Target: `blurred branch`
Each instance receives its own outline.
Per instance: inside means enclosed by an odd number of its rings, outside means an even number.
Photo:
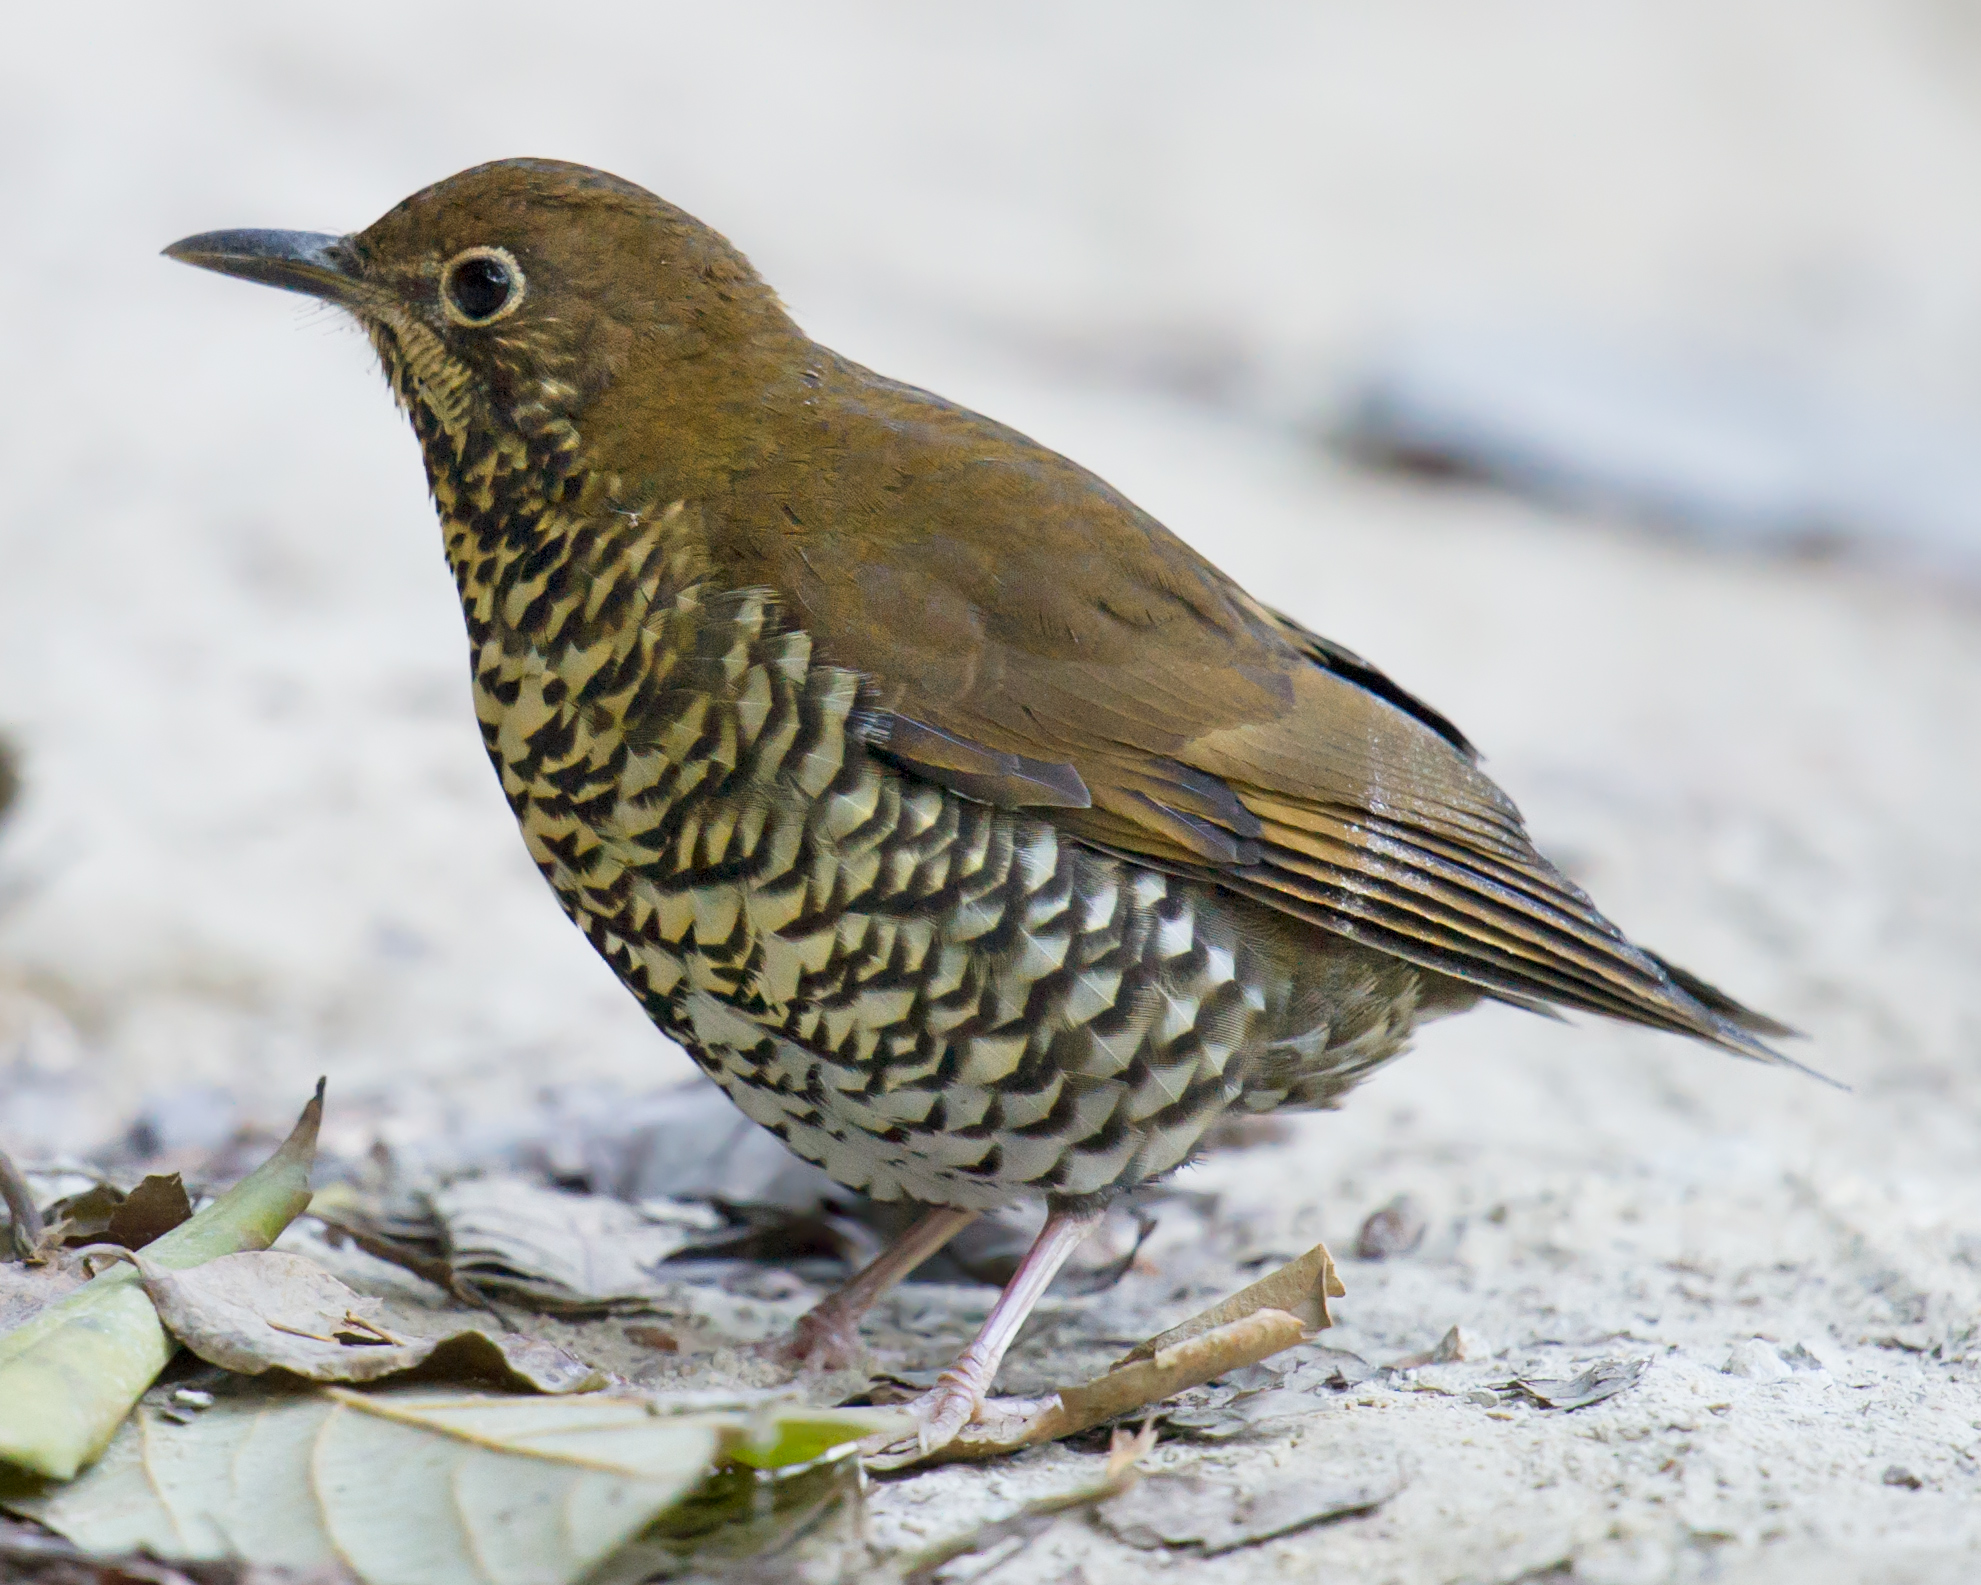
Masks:
[[[9,1213],[14,1258],[25,1260],[37,1249],[44,1229],[43,1223],[32,1192],[24,1177],[4,1150],[0,1150],[0,1201],[4,1201]],[[5,803],[6,787],[0,783],[0,807]]]
[[[21,789],[18,752],[5,737],[0,737],[0,820],[4,820]]]

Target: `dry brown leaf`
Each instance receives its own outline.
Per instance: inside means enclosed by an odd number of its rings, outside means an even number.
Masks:
[[[181,1272],[159,1267],[140,1253],[104,1247],[99,1252],[131,1261],[166,1328],[200,1359],[246,1376],[277,1369],[317,1382],[368,1382],[426,1367],[425,1373],[505,1379],[514,1385],[553,1394],[599,1389],[606,1383],[597,1371],[553,1345],[514,1334],[492,1335],[466,1326],[439,1338],[400,1336],[377,1323],[381,1301],[360,1295],[304,1256],[264,1250],[228,1255]]]
[[[192,1217],[193,1209],[180,1175],[175,1172],[167,1175],[148,1175],[110,1212],[102,1242],[114,1243],[136,1251]]]
[[[42,1251],[106,1242],[109,1220],[124,1199],[123,1192],[107,1182],[99,1182],[78,1193],[63,1197],[48,1208],[39,1247]]]
[[[706,1207],[650,1200],[634,1206],[607,1196],[572,1193],[508,1175],[453,1182],[422,1197],[423,1210],[385,1214],[333,1186],[313,1202],[311,1212],[330,1230],[333,1242],[345,1241],[437,1284],[465,1303],[511,1302],[536,1311],[577,1316],[649,1309],[670,1286],[656,1271],[667,1258],[704,1240],[723,1220]]]
[[[695,1243],[701,1232],[691,1225],[659,1221],[628,1204],[603,1196],[578,1194],[547,1188],[511,1176],[458,1181],[427,1196],[444,1227],[451,1273],[477,1290],[551,1310],[578,1311],[639,1306],[666,1289],[654,1270],[665,1258]]]
[[[58,1200],[50,1208],[34,1254],[41,1259],[61,1248],[77,1249],[93,1245],[113,1244],[134,1249],[144,1247],[191,1218],[194,1210],[179,1173],[147,1176],[128,1194],[107,1182],[98,1182],[82,1192]]]
[[[966,1461],[992,1457],[1075,1434],[1305,1342],[1331,1323],[1326,1301],[1345,1292],[1325,1245],[1318,1246],[1219,1304],[1135,1348],[1102,1377],[1033,1399],[990,1399],[952,1442],[926,1455],[911,1443],[892,1445],[869,1458],[870,1467],[889,1470],[924,1462]]]
[[[1505,1385],[1542,1407],[1570,1411],[1592,1405],[1633,1387],[1650,1366],[1649,1358],[1634,1360],[1604,1359],[1591,1364],[1577,1377],[1565,1380],[1520,1378]]]
[[[1266,1309],[1281,1311],[1300,1321],[1312,1334],[1332,1325],[1327,1299],[1346,1295],[1331,1255],[1324,1244],[1318,1244],[1308,1252],[1258,1280],[1231,1297],[1133,1349],[1117,1363],[1117,1369],[1138,1360],[1152,1359],[1157,1353]]]

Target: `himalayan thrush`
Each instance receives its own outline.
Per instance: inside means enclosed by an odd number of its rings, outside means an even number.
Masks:
[[[1790,1031],[1629,941],[1531,845],[1520,815],[1453,724],[1360,657],[1259,601],[1098,477],[1023,435],[928,392],[884,378],[807,338],[737,249],[686,213],[618,177],[567,163],[513,159],[430,186],[355,235],[229,230],[184,239],[170,257],[330,301],[357,316],[417,434],[466,619],[478,722],[526,845],[561,905],[650,1015],[748,1115],[852,1190],[929,1207],[901,1240],[801,1322],[787,1352],[816,1362],[851,1355],[861,1312],[981,1211],[1027,1195],[1045,1200],[1049,1221],[972,1344],[915,1407],[925,1448],[941,1444],[975,1413],[1019,1324],[1110,1196],[1177,1169],[1221,1115],[1331,1106],[1429,1019],[1490,998],[1537,1011],[1573,1008],[1691,1036],[1748,1057],[1782,1060],[1756,1037]]]

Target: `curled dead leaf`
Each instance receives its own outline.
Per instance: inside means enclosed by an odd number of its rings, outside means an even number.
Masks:
[[[190,1218],[194,1210],[179,1173],[165,1175],[149,1175],[118,1204],[108,1217],[104,1241],[135,1250],[143,1248]]]
[[[1133,1349],[1117,1363],[1116,1369],[1143,1360],[1268,1308],[1291,1316],[1311,1335],[1332,1325],[1327,1300],[1346,1295],[1332,1257],[1324,1243],[1319,1245],[1263,1277],[1227,1299]]]
[[[191,1218],[194,1209],[179,1173],[148,1175],[129,1194],[107,1181],[97,1181],[82,1191],[61,1198],[48,1207],[45,1224],[37,1236],[34,1254],[42,1258],[54,1250],[100,1244],[112,1244],[141,1249]]]
[[[1101,1377],[1033,1399],[989,1399],[952,1442],[925,1455],[915,1443],[869,1443],[869,1465],[878,1469],[992,1457],[1067,1436],[1114,1419],[1305,1342],[1331,1323],[1326,1300],[1345,1294],[1326,1246],[1318,1246],[1208,1310],[1135,1347]]]

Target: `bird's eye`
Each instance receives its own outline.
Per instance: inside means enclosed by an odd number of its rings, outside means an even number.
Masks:
[[[510,252],[498,247],[470,248],[449,261],[442,274],[442,301],[449,318],[462,325],[477,327],[492,323],[513,311],[523,298],[525,286],[524,276]]]

